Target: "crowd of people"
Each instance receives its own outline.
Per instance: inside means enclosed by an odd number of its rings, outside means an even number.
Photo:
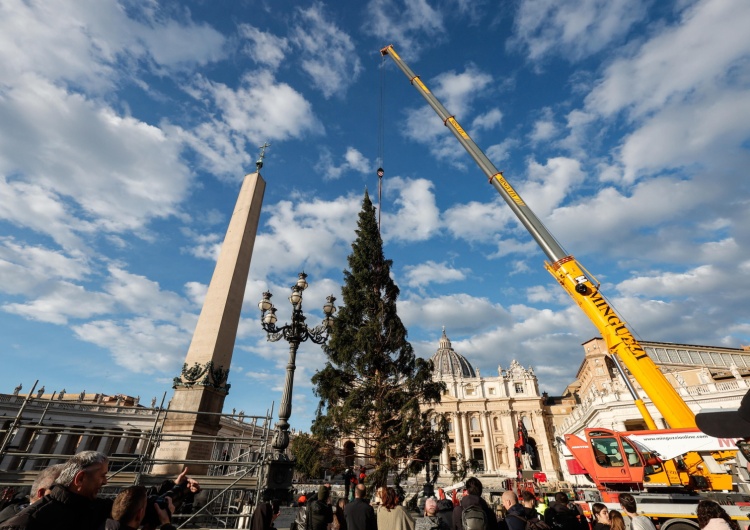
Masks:
[[[85,451],[73,455],[65,463],[51,466],[40,472],[33,484],[29,495],[2,500],[4,505],[0,511],[0,529],[9,530],[104,530],[155,529],[170,530],[175,528],[171,523],[171,516],[180,505],[188,501],[201,490],[199,483],[187,476],[187,466],[175,480],[166,481],[152,496],[143,486],[132,486],[124,489],[113,499],[101,498],[99,494],[102,487],[106,485],[109,463],[107,456],[95,451]]]
[[[482,496],[483,487],[479,479],[473,477],[466,480],[464,493],[460,498],[454,493],[451,498],[430,497],[425,500],[423,515],[415,518],[403,505],[395,489],[390,487],[378,488],[371,503],[367,498],[364,483],[353,487],[353,500],[342,497],[332,503],[330,484],[320,486],[316,496],[301,495],[298,499],[298,509],[290,530],[657,530],[651,519],[638,513],[636,499],[629,493],[619,494],[620,510],[610,509],[602,503],[592,503],[590,518],[563,492],[556,493],[548,505],[529,491],[522,491],[520,497],[513,490],[502,493],[500,515]],[[697,521],[701,530],[740,530],[738,523],[732,519],[720,505],[710,500],[701,500],[697,508]],[[278,507],[269,501],[256,511],[250,530],[272,530],[273,522],[278,513]]]

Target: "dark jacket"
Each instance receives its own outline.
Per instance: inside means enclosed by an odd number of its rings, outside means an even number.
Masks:
[[[0,528],[16,530],[96,530],[108,519],[113,500],[99,499],[92,500],[69,491],[63,486],[55,485],[48,495],[28,507],[4,523]]]
[[[273,516],[273,509],[270,503],[266,502],[262,502],[257,507],[252,516],[250,530],[269,530],[272,528]]]
[[[556,502],[549,507],[545,512],[544,519],[547,524],[557,530],[588,530],[588,523],[583,515],[577,508]]]
[[[487,522],[487,528],[484,530],[499,530],[499,525],[496,517],[494,513],[483,498],[479,496],[469,494],[464,496],[461,500],[459,505],[454,508],[453,513],[453,521],[452,528],[455,530],[463,530],[462,519],[462,511],[470,506],[479,505],[485,513],[485,518]]]
[[[442,499],[437,502],[437,511],[436,516],[445,522],[445,527],[451,529],[453,525],[453,519],[452,521],[454,507],[453,502],[449,499]]]
[[[29,506],[29,502],[28,499],[17,501],[9,504],[4,508],[0,512],[0,524],[8,520],[16,515]]]
[[[348,530],[377,530],[376,516],[373,507],[361,498],[355,498],[352,502],[347,504],[344,509],[344,513]]]
[[[499,526],[504,530],[525,530],[526,522],[529,518],[525,508],[522,504],[518,503],[508,509],[502,524]],[[539,517],[537,513],[535,517]]]
[[[308,504],[307,527],[310,530],[327,530],[327,525],[333,522],[333,514],[332,507],[324,500],[317,499],[312,501]]]

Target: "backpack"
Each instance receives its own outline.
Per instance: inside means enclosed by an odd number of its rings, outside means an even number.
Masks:
[[[463,509],[461,516],[463,530],[485,530],[488,528],[486,514],[480,505],[472,505]]]
[[[538,517],[531,519],[527,519],[523,517],[516,515],[512,514],[508,514],[509,517],[514,517],[524,522],[525,524],[525,530],[552,530],[550,526],[546,522],[542,520]]]
[[[551,522],[552,530],[579,530],[583,528],[582,519],[579,512],[575,510],[567,508],[565,510],[553,512],[553,517]]]

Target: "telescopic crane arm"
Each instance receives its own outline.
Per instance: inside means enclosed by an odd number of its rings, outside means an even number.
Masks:
[[[600,332],[608,347],[610,354],[619,358],[642,387],[671,428],[696,427],[694,414],[643,349],[628,328],[624,320],[619,317],[589,275],[573,256],[567,254],[518,193],[497,169],[456,120],[443,106],[418,77],[403,61],[391,45],[380,50],[383,56],[389,56],[409,79],[412,84],[435,111],[488,178],[490,183],[498,192],[541,248],[550,261],[545,263],[545,267],[580,307]],[[636,403],[650,429],[656,429],[655,425],[642,401],[634,394]]]

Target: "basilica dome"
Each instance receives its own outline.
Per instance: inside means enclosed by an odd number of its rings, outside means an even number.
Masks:
[[[434,374],[436,378],[473,378],[477,376],[473,367],[465,357],[459,354],[452,348],[451,343],[445,332],[445,328],[443,328],[442,336],[439,342],[439,348],[432,358],[434,366]]]

